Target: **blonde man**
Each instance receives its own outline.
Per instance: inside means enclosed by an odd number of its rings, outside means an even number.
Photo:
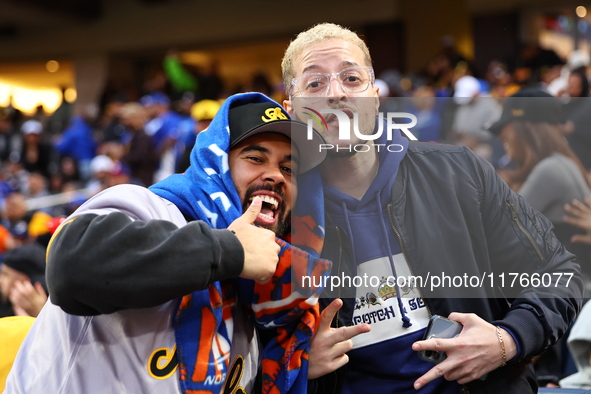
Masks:
[[[378,95],[368,48],[358,35],[338,25],[323,23],[299,34],[287,49],[282,64],[287,96],[284,106],[293,117],[305,122],[325,113],[323,126],[320,130],[329,147],[327,160],[320,167],[324,183],[324,204],[327,217],[326,240],[322,256],[334,261],[332,276],[414,278],[404,286],[400,280],[389,287],[363,284],[343,286],[329,296],[338,300],[324,299],[323,321],[311,346],[310,367],[311,388],[319,392],[366,393],[383,392],[411,393],[421,389],[421,393],[457,393],[466,389],[471,393],[532,393],[536,391],[535,376],[528,366],[530,357],[541,353],[560,338],[580,308],[582,282],[578,265],[551,233],[551,224],[527,205],[498,178],[491,167],[466,148],[408,142],[396,128],[391,135],[380,133]],[[495,276],[516,272],[543,275],[566,274],[572,281],[558,280],[551,291],[525,283],[517,289],[498,283],[480,287],[452,283],[434,288],[424,279]],[[464,329],[456,339],[422,339],[431,315],[443,315],[461,323]],[[444,351],[448,357],[436,366],[418,357],[418,351]],[[340,128],[342,113],[359,127],[349,140]]]

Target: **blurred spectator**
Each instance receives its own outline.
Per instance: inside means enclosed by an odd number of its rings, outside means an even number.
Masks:
[[[93,128],[91,124],[96,118],[98,108],[94,105],[87,105],[83,110],[81,115],[77,115],[72,118],[70,124],[63,134],[55,143],[55,149],[62,157],[67,156],[74,159],[81,179],[86,182],[90,177],[90,162],[96,153],[96,143],[93,136]]]
[[[46,131],[52,136],[62,133],[69,123],[72,112],[73,105],[66,100],[65,96],[66,88],[62,86],[61,91],[62,101],[60,105],[49,117],[47,121],[46,127]]]
[[[0,256],[2,255],[8,250],[16,247],[17,245],[12,235],[9,230],[4,227],[5,226],[0,225]],[[0,265],[1,263],[1,258],[0,260]]]
[[[474,76],[466,75],[457,80],[454,87],[454,100],[458,107],[455,114],[452,126],[452,140],[455,144],[466,146],[482,157],[490,161],[492,156],[492,149],[489,144],[491,137],[486,128],[500,116],[501,108],[497,101],[481,90],[481,84]]]
[[[417,118],[417,125],[412,130],[414,135],[422,142],[439,142],[441,130],[441,109],[442,99],[438,104],[433,88],[426,86],[422,86],[414,90],[412,102],[414,108],[410,110]]]
[[[164,179],[175,172],[175,166],[177,159],[181,154],[180,148],[177,143],[180,137],[180,119],[178,115],[169,109],[170,105],[170,100],[165,94],[158,92],[154,92],[141,98],[140,103],[145,107],[149,120],[144,128],[146,134],[151,137],[159,162],[159,166],[154,178],[154,182]]]
[[[514,68],[513,78],[516,83],[525,86],[531,86],[540,83],[539,88],[545,90],[550,83],[559,76],[564,62],[553,50],[543,48],[537,43],[525,43],[521,44],[519,52],[513,68]]]
[[[559,381],[561,388],[574,389],[583,389],[587,390],[591,389],[591,331],[589,327],[591,324],[591,303],[587,302],[583,307],[578,316],[572,328],[567,341],[568,346],[576,364],[578,372]]]
[[[31,243],[10,250],[5,253],[0,270],[0,287],[2,307],[3,313],[0,317],[15,315],[20,316],[29,316],[36,317],[43,307],[48,297],[47,286],[45,280],[45,248],[36,243]]]
[[[125,147],[126,152],[121,161],[128,165],[132,177],[137,179],[146,187],[152,185],[158,162],[156,153],[151,138],[145,133],[144,128],[146,117],[145,109],[138,103],[132,102],[124,105],[120,111],[121,123],[129,134]]]
[[[583,243],[591,245],[591,199],[586,197],[582,202],[575,199],[570,203],[565,205],[565,210],[567,215],[563,216],[563,220],[567,223],[586,231],[582,234],[574,234],[571,238],[571,243]]]
[[[566,204],[574,199],[582,199],[591,193],[584,169],[579,160],[569,147],[559,126],[566,121],[562,112],[559,100],[543,91],[535,89],[523,89],[505,101],[501,119],[490,128],[492,132],[499,134],[508,156],[517,167],[515,170],[507,170],[501,174],[511,188],[515,190],[532,206],[548,218],[554,226],[553,232],[566,248],[577,256],[587,283],[591,272],[591,247],[570,242],[572,235],[581,231],[563,220]],[[563,377],[562,345],[559,341],[555,346],[547,350],[535,363],[536,376],[546,378],[551,377],[555,381]]]
[[[589,65],[591,60],[589,54],[586,50],[575,50],[570,54],[566,65],[561,68],[559,76],[548,84],[547,91],[554,96],[558,97],[562,96],[566,93],[569,83],[569,77],[572,72],[578,71],[585,74],[585,68]],[[581,97],[576,95],[570,97]]]
[[[77,182],[81,181],[79,174],[78,166],[73,158],[68,156],[65,156],[61,158],[59,166],[59,174],[61,174],[63,182],[73,182],[71,181]]]
[[[21,153],[20,160],[25,170],[29,172],[39,172],[48,178],[51,172],[55,171],[57,166],[55,162],[55,152],[50,144],[41,141],[41,134],[43,131],[43,127],[41,123],[35,120],[28,120],[22,124],[21,130],[24,136],[24,145]]]
[[[36,319],[29,316],[8,316],[0,319],[0,332],[2,332],[2,336],[0,338],[0,348],[2,349],[2,353],[0,353],[0,392],[4,392],[6,378],[13,364],[14,360],[22,342]]]
[[[193,105],[191,109],[191,116],[196,122],[194,131],[186,141],[185,148],[182,156],[177,165],[176,171],[180,173],[184,172],[190,164],[190,155],[196,140],[197,135],[208,127],[214,117],[221,106],[220,100],[201,100]]]
[[[8,109],[4,108],[0,108],[0,161],[4,164],[10,157],[13,160],[18,161],[23,144],[22,134],[18,132],[10,116]]]
[[[104,112],[99,122],[99,127],[102,131],[102,140],[99,142],[112,142],[110,141],[120,142],[125,131],[125,127],[120,124],[120,116],[119,112],[122,106],[128,101],[126,94],[120,93],[112,96],[106,104]]]
[[[566,136],[570,146],[587,170],[591,169],[591,100],[588,99],[589,95],[589,82],[585,72],[578,70],[570,73],[565,93],[569,96],[568,101],[564,106],[564,111],[566,116],[572,123],[572,132]]]
[[[198,100],[207,99],[215,100],[219,99],[222,95],[224,90],[224,85],[222,79],[219,75],[218,69],[219,65],[217,61],[213,60],[207,67],[204,72],[199,75],[199,91],[197,96]]]
[[[584,168],[563,137],[559,125],[565,122],[559,101],[545,92],[534,89],[524,89],[506,100],[501,119],[490,128],[492,132],[499,134],[508,156],[518,168],[499,172],[512,189],[521,194],[528,203],[547,217],[554,225],[554,233],[567,249],[577,255],[577,259],[588,278],[591,273],[590,248],[570,242],[572,235],[581,231],[563,220],[565,205],[575,199],[582,200],[591,193]]]
[[[586,75],[583,71],[579,70],[580,71],[574,71],[569,75],[568,82],[566,89],[566,95],[571,98],[578,97],[589,97],[589,83],[588,79]]]
[[[19,161],[13,162],[12,160],[8,160],[5,164],[3,175],[4,181],[8,186],[9,192],[24,192],[28,185],[28,177],[29,173],[24,169],[23,164]],[[16,155],[20,157],[20,154]]]
[[[191,115],[191,110],[194,103],[194,97],[192,93],[186,92],[181,99],[175,102],[175,110],[179,117],[179,137],[176,142],[174,149],[175,155],[175,168],[181,159],[187,144],[192,144],[195,137],[196,120]]]
[[[43,105],[38,105],[35,110],[34,114],[30,118],[37,121],[42,124],[43,129],[46,129],[48,118],[47,114],[45,113]]]
[[[121,162],[115,161],[108,156],[104,155],[97,155],[91,162],[91,167],[92,177],[87,186],[91,194],[95,194],[105,189],[118,184],[131,183],[131,180],[129,176],[123,168]]]
[[[490,86],[490,95],[493,97],[508,97],[516,93],[521,87],[513,82],[510,74],[507,69],[506,65],[497,61],[492,61],[487,68],[486,79]]]
[[[190,92],[195,96],[198,92],[199,82],[198,82],[196,69],[189,71],[189,67],[182,64],[178,56],[178,52],[172,50],[168,52],[163,61],[163,67],[167,77],[172,87],[174,95],[181,97],[186,92]]]
[[[27,206],[26,197],[20,193],[11,193],[6,197],[2,213],[2,225],[11,232],[17,244],[18,245],[28,241],[28,227]]]
[[[25,196],[28,198],[32,198],[46,196],[49,194],[47,190],[47,181],[45,177],[39,173],[34,172],[34,173],[29,174],[28,181],[28,186],[25,192]]]
[[[264,71],[257,71],[252,78],[249,91],[258,92],[262,93],[271,98],[273,94],[273,87],[270,82],[268,77]]]
[[[47,187],[47,179],[39,173],[30,173],[28,179],[28,184],[24,194],[25,194],[26,198],[36,198],[50,195]],[[52,207],[45,207],[40,210],[48,214],[52,212],[51,211]]]
[[[41,246],[47,247],[48,242],[51,235],[49,226],[53,219],[51,215],[41,211],[36,211],[32,216],[30,221],[28,225],[28,233],[31,239],[33,239],[38,242]]]

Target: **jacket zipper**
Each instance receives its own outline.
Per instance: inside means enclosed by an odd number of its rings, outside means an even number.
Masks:
[[[338,275],[340,278],[341,274],[341,270],[342,252],[342,241],[339,227],[335,226],[337,233],[339,241],[339,249],[338,270]],[[339,328],[339,315],[340,309],[339,309],[336,314],[336,328]],[[339,286],[338,293],[338,298],[341,298],[341,286]]]
[[[400,234],[397,229],[394,223],[392,211],[392,203],[389,203],[387,206],[389,220],[392,228],[396,235],[400,243],[403,255],[408,266],[412,276],[415,276],[414,272],[406,253],[406,249]],[[432,314],[429,304],[423,299],[428,311],[430,318]],[[422,294],[421,297],[422,299]]]
[[[518,216],[514,204],[510,200],[506,202],[511,211],[512,219],[517,225],[521,232],[527,237],[531,244],[534,249],[543,263],[546,263],[546,260],[538,246],[535,242],[532,236],[528,230],[524,227],[520,220]]]

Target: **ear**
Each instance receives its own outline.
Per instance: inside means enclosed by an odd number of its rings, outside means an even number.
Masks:
[[[293,117],[294,115],[291,100],[288,99],[283,101],[283,106],[284,108],[293,119]]]
[[[373,88],[374,92],[375,104],[376,115],[378,114],[380,105],[379,88],[380,87],[375,87]]]

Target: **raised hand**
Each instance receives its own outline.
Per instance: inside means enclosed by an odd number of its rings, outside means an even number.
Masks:
[[[249,207],[243,215],[230,224],[228,229],[233,231],[238,238],[242,245],[244,250],[244,266],[240,277],[254,280],[257,282],[263,284],[270,280],[276,269],[280,247],[275,241],[275,235],[273,231],[266,229],[257,227],[253,225],[261,210],[262,206],[262,201],[260,197],[255,197]]]
[[[318,330],[312,338],[309,355],[309,363],[308,378],[311,379],[317,378],[333,371],[341,367],[347,363],[349,359],[346,353],[352,349],[353,344],[351,339],[357,335],[371,330],[370,325],[366,324],[336,328],[331,328],[331,323],[338,310],[342,307],[343,301],[339,299],[335,299],[322,312]]]
[[[48,297],[41,283],[37,282],[34,286],[28,281],[16,281],[14,284],[10,292],[9,297],[11,303],[14,311],[17,316],[21,315],[37,317],[39,313],[47,301]]]
[[[584,203],[579,201],[580,200],[573,199],[571,204],[566,204],[564,208],[567,214],[568,215],[563,216],[563,221],[566,223],[582,229],[587,232],[584,234],[576,234],[572,236],[570,241],[573,243],[582,243],[591,244],[591,200],[588,198],[584,198]]]
[[[432,368],[425,374],[415,381],[414,388],[418,390],[431,381],[442,376],[449,381],[455,380],[460,384],[468,383],[501,366],[503,362],[501,350],[496,327],[474,314],[457,313],[455,312],[450,314],[448,318],[462,323],[464,328],[458,337],[449,339],[435,338],[416,342],[411,346],[414,351],[425,350],[444,351],[447,355],[446,359]],[[511,335],[506,330],[501,329],[502,338],[504,342],[506,354],[506,360],[511,360],[516,354],[516,345]]]

